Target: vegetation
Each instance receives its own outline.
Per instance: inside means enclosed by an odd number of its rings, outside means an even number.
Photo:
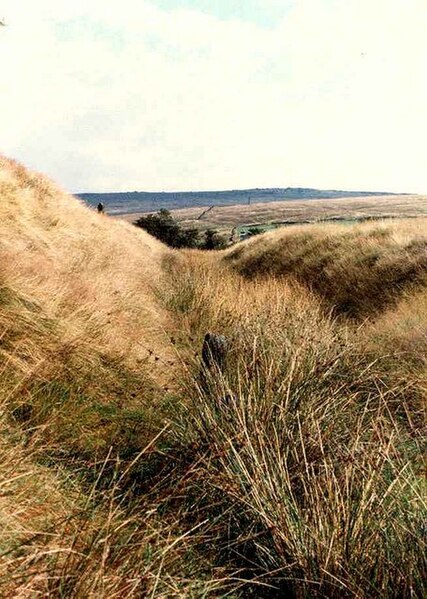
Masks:
[[[273,276],[277,277],[288,276],[305,284],[321,296],[336,313],[344,313],[352,316],[371,315],[400,297],[403,290],[414,285],[426,286],[427,282],[427,239],[425,235],[425,219],[392,223],[380,222],[349,227],[336,225],[314,225],[290,229],[279,229],[266,235],[256,237],[251,243],[239,245],[229,251],[226,259],[235,269],[246,277]]]
[[[203,242],[200,247],[201,249],[210,250],[215,250],[222,249],[226,246],[224,239],[219,235],[217,230],[213,229],[207,229],[204,234],[205,238]]]
[[[266,594],[279,597],[288,592],[300,597],[409,597],[411,588],[422,594],[425,563],[422,518],[426,515],[425,492],[421,463],[425,398],[420,387],[426,343],[410,356],[382,356],[380,346],[366,347],[365,333],[330,319],[319,301],[298,285],[272,280],[246,282],[224,270],[194,259],[178,283],[172,301],[191,337],[200,341],[204,330],[219,330],[233,340],[233,350],[224,376],[212,378],[209,389],[195,387],[191,375],[188,381],[189,408],[186,413],[186,433],[199,442],[199,467],[205,471],[197,483],[200,497],[213,497],[215,513],[227,514],[226,520],[217,524],[215,543],[225,549],[225,559],[244,569],[244,575],[275,587]],[[416,324],[425,328],[425,316]],[[192,371],[195,378],[198,366],[196,362]],[[408,571],[416,577],[409,581]]]
[[[264,230],[260,227],[258,227],[252,226],[254,227],[250,227],[247,232],[247,237],[252,237],[261,234],[263,231]]]
[[[427,196],[399,195],[397,196],[379,196],[350,198],[280,201],[258,203],[217,206],[201,215],[201,207],[173,209],[172,214],[185,228],[198,227],[213,228],[219,230],[224,235],[230,237],[237,226],[241,232],[246,231],[253,225],[262,229],[271,228],[271,224],[286,227],[304,224],[309,222],[319,224],[334,223],[351,225],[361,221],[384,219],[418,218],[427,216]],[[136,219],[134,215],[128,213],[118,216],[130,222]]]
[[[196,228],[182,228],[178,222],[173,217],[169,211],[165,209],[161,209],[157,214],[149,214],[146,216],[142,216],[133,223],[137,226],[143,228],[146,232],[155,237],[172,248],[198,248],[207,250],[222,249],[225,247],[225,242],[215,229],[207,229],[204,234],[204,240],[200,241],[199,232]]]
[[[1,404],[0,481],[1,488],[0,595],[7,597],[251,597],[412,598],[426,595],[426,485],[423,458],[425,450],[427,319],[423,228],[414,222],[307,228],[261,235],[222,253],[170,249],[140,229],[95,214],[57,190],[55,186],[7,159],[0,159],[0,316]],[[231,347],[224,371],[201,371],[200,349],[207,330],[227,336]],[[351,297],[352,310],[342,304]]]
[[[184,248],[182,247],[192,248],[197,247],[199,234],[197,229],[182,229],[172,216],[170,212],[166,209],[162,209],[156,214],[149,214],[146,216],[142,216],[133,224],[142,228],[155,237],[164,243],[174,248]]]

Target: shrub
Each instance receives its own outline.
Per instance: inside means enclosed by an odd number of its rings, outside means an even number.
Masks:
[[[199,234],[197,229],[182,229],[178,222],[174,219],[169,211],[165,209],[161,209],[158,213],[140,217],[134,224],[142,228],[152,235],[171,247],[178,248],[193,248],[197,247],[199,240]]]

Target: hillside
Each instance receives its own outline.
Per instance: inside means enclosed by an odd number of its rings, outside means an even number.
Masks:
[[[98,518],[94,510],[85,516],[90,496],[80,486],[82,463],[95,476],[97,462],[103,463],[109,455],[133,455],[156,434],[163,424],[160,404],[164,386],[170,382],[172,369],[167,362],[176,358],[167,336],[168,314],[159,306],[156,295],[162,276],[161,262],[169,252],[162,244],[136,228],[98,216],[44,178],[2,157],[0,163],[0,319],[1,335],[0,352],[2,378],[0,388],[3,431],[1,469],[2,491],[1,596],[25,597],[37,593],[55,596],[62,593],[45,573],[47,567],[61,569],[73,554],[71,548],[75,544],[98,552],[90,545],[103,529],[108,512]],[[67,559],[50,562],[50,553]],[[86,586],[79,596],[92,596]],[[84,567],[84,558],[71,567]]]
[[[32,174],[17,164],[3,158],[0,163],[1,217],[1,263],[4,294],[19,295],[18,302],[34,304],[33,310],[61,320],[68,345],[72,346],[75,340],[87,334],[90,346],[95,342],[98,350],[114,351],[119,356],[133,362],[146,354],[139,346],[140,342],[160,345],[165,322],[154,297],[162,275],[161,263],[168,251],[164,246],[143,231],[122,223],[100,218],[81,204],[60,191],[42,176]],[[143,340],[134,328],[140,322],[144,333]]]
[[[141,192],[137,191],[129,192],[103,193],[81,193],[77,195],[91,206],[95,206],[100,202],[104,203],[109,214],[116,215],[123,215],[133,213],[140,213],[156,211],[162,208],[170,210],[174,209],[215,206],[228,206],[244,204],[269,203],[284,200],[290,201],[310,199],[329,198],[347,198],[369,196],[394,195],[383,192],[344,191],[334,190],[322,190],[307,188],[273,188],[271,189],[253,189],[217,191],[171,192]]]
[[[0,161],[0,390],[2,435],[0,446],[0,595],[6,597],[108,598],[187,597],[405,598],[422,597],[427,590],[425,442],[427,363],[426,219],[357,225],[309,225],[265,234],[221,252],[172,251],[132,225],[95,213],[44,178],[3,157]],[[223,363],[202,366],[201,349],[207,331],[225,336],[228,351]]]
[[[290,277],[306,285],[313,291],[319,294],[335,313],[357,316],[372,316],[379,310],[386,307],[401,295],[409,286],[427,286],[427,238],[426,234],[427,218],[392,222],[381,221],[345,227],[329,224],[320,224],[278,229],[231,248],[228,252],[226,259],[240,273],[249,278],[263,276]]]

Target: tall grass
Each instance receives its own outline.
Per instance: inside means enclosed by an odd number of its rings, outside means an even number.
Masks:
[[[416,458],[422,450],[422,431],[399,415],[406,401],[406,386],[399,373],[384,383],[388,363],[364,354],[353,331],[325,316],[319,304],[301,289],[277,282],[247,284],[211,264],[201,266],[197,262],[190,268],[192,288],[184,276],[175,300],[189,334],[200,340],[204,332],[212,329],[230,336],[232,347],[225,373],[207,373],[209,383],[197,384],[199,364],[195,363],[189,379],[185,434],[197,439],[205,473],[196,484],[216,495],[215,511],[228,514],[219,541],[231,563],[246,564],[248,578],[255,577],[259,596],[266,587],[271,597],[289,593],[297,597],[420,597],[425,590],[425,531],[423,523],[426,513],[425,489]]]
[[[3,158],[0,163],[1,224],[0,257],[0,396],[3,451],[0,467],[3,530],[0,539],[0,595],[18,597],[119,597],[213,595],[230,584],[220,567],[214,568],[198,522],[187,525],[187,505],[176,498],[175,472],[182,472],[170,431],[180,380],[181,364],[170,338],[171,318],[156,296],[158,289],[165,285],[161,263],[169,250],[138,229],[94,214],[44,179]]]
[[[423,236],[410,225],[361,227],[350,230],[313,228],[280,237],[267,235],[231,250],[231,255],[196,252],[173,253],[142,232],[90,212],[40,177],[2,158],[0,172],[1,215],[0,268],[0,595],[7,597],[274,597],[422,597],[426,592],[426,491],[423,464],[426,383],[425,340],[427,317],[423,279]],[[231,348],[223,372],[201,367],[202,340],[208,331],[227,336]],[[356,320],[336,319],[337,311],[370,318]],[[290,277],[253,276],[252,268]],[[375,250],[379,257],[374,264],[364,259]],[[344,308],[350,296],[352,310]]]
[[[369,317],[395,302],[404,290],[419,285],[425,286],[427,279],[427,241],[425,236],[426,218],[394,223],[367,224],[349,227],[334,225],[311,225],[290,230],[281,229],[232,248],[224,259],[243,275],[250,278],[268,275],[293,277],[320,295],[336,313],[359,317]]]
[[[72,598],[127,597],[133,598],[167,596],[184,597],[194,595],[199,597],[215,595],[218,588],[226,588],[227,582],[218,577],[210,577],[205,555],[203,562],[195,553],[197,547],[203,547],[203,539],[198,535],[197,526],[184,532],[178,527],[184,516],[177,509],[173,518],[165,519],[159,512],[159,498],[137,497],[123,491],[130,464],[116,459],[113,477],[107,459],[90,487],[66,463],[43,466],[40,462],[47,448],[37,443],[19,442],[14,431],[8,426],[9,439],[0,446],[1,468],[0,487],[1,495],[0,596],[5,597],[68,597]],[[133,466],[143,462],[145,452],[141,451]],[[3,438],[8,423],[2,420]]]

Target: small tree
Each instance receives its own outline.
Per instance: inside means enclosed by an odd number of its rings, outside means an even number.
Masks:
[[[182,229],[178,222],[175,220],[169,211],[165,209],[161,209],[158,213],[140,217],[134,224],[142,228],[152,235],[168,245],[175,248],[189,247],[193,248],[198,246],[199,236],[197,229]]]

